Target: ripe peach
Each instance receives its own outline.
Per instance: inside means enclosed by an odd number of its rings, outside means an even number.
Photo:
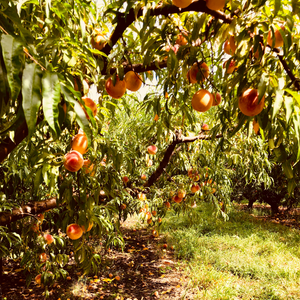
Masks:
[[[100,28],[95,28],[93,32],[93,37],[92,35],[91,43],[93,48],[98,50],[101,51],[105,45],[106,44],[106,40],[105,37]]]
[[[194,193],[195,193],[200,190],[200,186],[197,184],[193,184],[191,188],[191,192]]]
[[[240,96],[238,101],[238,105],[242,113],[247,116],[254,116],[258,114],[263,110],[265,97],[264,95],[259,103],[258,102],[258,90],[256,89],[249,88]]]
[[[152,215],[155,217],[157,214],[158,213],[154,210],[153,212],[152,210]]]
[[[172,207],[171,206],[170,202],[165,202],[165,206],[168,208]]]
[[[135,92],[135,91],[139,90],[142,84],[142,79],[141,75],[138,74],[133,71],[130,71],[125,74],[124,80],[126,83],[126,88],[130,90]]]
[[[158,218],[158,223],[161,223],[162,222],[162,218]]]
[[[182,202],[183,198],[184,197],[178,197],[180,196],[176,195],[172,198],[174,202],[178,203]]]
[[[150,159],[148,159],[146,163],[147,167],[151,167],[153,165],[153,161]]]
[[[73,224],[68,225],[66,231],[67,236],[71,239],[73,240],[77,240],[78,239],[82,236],[83,232],[83,229],[77,224],[73,223]]]
[[[154,121],[158,121],[159,117],[157,114],[156,114],[154,118]]]
[[[126,89],[126,83],[124,80],[120,80],[118,76],[116,76],[116,81],[114,85],[113,82],[112,78],[107,79],[107,80],[105,84],[105,88],[108,94],[112,97],[116,99],[118,99],[122,97],[125,93]]]
[[[220,94],[221,93],[216,92],[218,93],[214,94],[213,95],[214,98],[212,106],[216,106],[220,104],[222,100],[222,98]]]
[[[37,217],[39,221],[39,222],[43,222],[44,218],[44,215],[45,214],[41,213],[37,215]]]
[[[88,140],[86,135],[84,134],[77,134],[72,138],[71,145],[72,150],[75,150],[82,154],[85,154],[87,152],[88,148]]]
[[[96,116],[97,112],[97,104],[90,98],[86,97],[82,97],[82,99],[84,102],[86,107],[90,108],[92,110],[93,116]],[[86,115],[87,119],[89,119],[89,117],[84,107],[83,108],[83,109]]]
[[[274,36],[275,38],[275,42],[274,46],[275,48],[280,47],[282,47],[284,42],[281,34],[279,30],[277,29],[274,30],[274,35],[273,37],[272,30],[269,30],[267,40],[267,44],[271,47],[272,47]],[[280,27],[284,32],[285,28],[283,25],[282,25]]]
[[[85,174],[90,174],[90,176],[94,176],[95,175],[94,164],[93,165],[89,159],[85,159],[87,160],[84,160],[84,163],[82,169]]]
[[[82,154],[75,150],[73,150],[71,151],[65,155],[64,160],[64,165],[67,170],[71,172],[76,172],[83,166],[84,162]]]
[[[141,177],[142,180],[146,180],[147,178],[148,177],[144,174],[142,174]]]
[[[234,53],[230,46],[230,44],[229,40],[226,40],[224,44],[224,52],[229,55],[233,55]]]
[[[204,123],[201,128],[203,131],[208,131],[209,130],[209,126],[208,125]]]
[[[178,197],[180,198],[184,198],[186,195],[186,191],[182,189],[179,189],[177,193]]]
[[[198,76],[200,81],[204,81],[209,75],[209,69],[206,63],[204,62],[200,64],[196,63],[193,64],[193,65],[189,70],[187,74],[187,77],[190,83],[197,83],[197,76]]]
[[[81,227],[82,230],[85,234],[85,232],[89,232],[92,228],[93,226],[93,222],[89,222],[89,225],[87,230],[85,230],[85,226],[83,224]]]
[[[157,231],[158,230],[152,230],[152,236],[154,237],[158,237],[159,235]]]
[[[181,46],[183,46],[187,44],[188,42],[186,38],[185,38],[183,34],[178,34],[176,41],[176,45],[177,44]]]
[[[46,242],[48,245],[54,242],[54,239],[52,235],[48,234],[44,234],[44,238]]]
[[[123,176],[122,179],[122,180],[125,184],[129,182],[129,178],[127,176]]]
[[[231,60],[229,65],[226,71],[227,74],[232,74],[237,68],[234,60]],[[226,68],[227,62],[226,60],[223,65],[223,68]]]
[[[195,181],[199,180],[199,175],[198,171],[191,168],[191,169],[188,170],[188,177],[194,180]]]
[[[147,198],[145,194],[143,193],[139,193],[138,195],[138,199],[142,201],[145,201]]]
[[[39,256],[40,262],[43,263],[47,261],[47,257],[46,253],[41,253]]]
[[[172,0],[172,4],[180,8],[185,8],[191,4],[192,0]]]
[[[213,102],[213,98],[212,94],[208,91],[204,89],[201,89],[193,95],[192,102],[192,108],[199,112],[205,112],[211,108]]]
[[[152,145],[147,148],[149,154],[154,155],[155,155],[157,151],[157,147],[154,145]]]
[[[35,280],[36,284],[41,285],[41,274],[38,274],[35,278]]]
[[[123,204],[120,205],[120,209],[123,210],[125,210],[127,206],[127,205],[123,203]]]
[[[214,10],[222,10],[224,8],[226,0],[206,0],[206,5],[209,9]]]

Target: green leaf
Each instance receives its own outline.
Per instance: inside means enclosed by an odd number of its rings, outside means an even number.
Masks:
[[[7,73],[7,77],[9,84],[11,92],[11,96],[13,100],[16,100],[18,96],[21,89],[21,81],[20,74],[24,66],[25,56],[23,50],[23,46],[19,38],[15,38],[9,35],[1,35],[1,42],[3,57]]]
[[[293,178],[293,172],[290,161],[286,160],[288,161],[286,161],[282,164],[283,170],[287,178],[289,179]]]
[[[34,180],[34,193],[37,194],[39,186],[42,182],[43,178],[42,173],[42,168],[39,168],[36,173]]]
[[[6,70],[5,65],[2,54],[2,49],[0,46],[0,117],[1,117],[6,113],[9,108],[10,93],[9,82],[8,84],[7,74]]]
[[[267,86],[266,82],[265,77],[266,76],[262,75],[260,82],[258,86],[258,103],[260,102],[262,98],[265,94],[266,88]]]
[[[85,113],[80,104],[74,97],[74,94],[65,86],[63,82],[61,82],[61,90],[64,96],[66,101],[72,104],[73,107],[76,114],[76,120],[79,125],[83,130],[87,136],[88,140],[88,144],[90,147],[91,143],[92,137],[92,132],[90,128],[89,122],[86,117]]]
[[[60,94],[61,90],[60,85],[57,74],[52,72],[47,71],[43,74],[42,81],[42,98],[43,110],[45,119],[56,134],[59,129],[59,125],[58,120],[59,112],[58,105],[60,102]]]
[[[12,1],[10,1],[10,4],[12,5],[7,6],[5,10],[0,11],[0,15],[2,15],[0,18],[1,19],[7,19],[11,20],[14,25],[19,29],[22,39],[28,43],[32,43],[34,39],[32,35],[29,30],[25,29],[21,22],[21,20],[17,12],[16,6],[12,4]]]
[[[289,93],[289,94],[293,96],[293,98],[297,101],[299,108],[300,106],[300,95],[299,93],[289,89],[288,89],[283,90]]]
[[[287,189],[289,194],[291,195],[296,187],[297,185],[295,181],[295,179],[291,179],[293,180],[288,180],[288,185]]]
[[[274,118],[278,112],[282,105],[283,101],[283,91],[281,91],[277,90],[276,93],[275,100],[273,106],[273,110],[272,119],[274,119]]]
[[[291,97],[284,96],[284,102],[286,110],[286,122],[288,123],[290,119],[292,113],[294,109],[293,106],[293,98]]]
[[[22,105],[24,112],[25,117],[28,128],[28,138],[30,139],[34,131],[36,124],[38,112],[40,106],[42,101],[41,88],[41,78],[42,74],[39,66],[34,63],[30,64],[27,64],[23,72],[22,89]]]
[[[242,114],[238,124],[231,133],[230,131],[229,134],[229,138],[230,138],[236,134],[241,128],[245,123],[245,121],[246,121],[248,117],[243,114]]]
[[[277,15],[279,10],[280,10],[281,4],[281,0],[275,0],[275,4],[274,17]]]

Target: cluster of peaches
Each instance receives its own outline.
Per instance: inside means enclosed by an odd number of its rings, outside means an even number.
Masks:
[[[205,0],[207,8],[208,8],[212,10],[220,10],[224,8],[226,0]],[[189,6],[192,2],[194,0],[172,0],[173,5],[174,5],[180,8],[185,8]]]
[[[125,75],[123,80],[120,80],[118,76],[115,77],[115,82],[111,77],[107,79],[105,84],[105,88],[108,94],[113,98],[118,99],[122,97],[125,93],[127,89],[131,91],[135,92],[140,89],[143,81],[141,76],[137,73],[133,71],[128,71]],[[93,48],[101,51],[107,42],[104,34],[100,28],[95,28],[92,35],[91,43]]]
[[[71,145],[72,150],[65,155],[64,162],[64,166],[68,171],[72,172],[76,172],[82,168],[84,173],[89,174],[93,177],[95,173],[94,166],[89,159],[84,159],[83,156],[88,150],[88,140],[86,135],[82,129],[79,129],[78,134],[77,134],[72,138]]]

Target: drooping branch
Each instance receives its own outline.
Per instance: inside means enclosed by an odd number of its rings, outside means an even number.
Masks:
[[[21,219],[28,216],[28,214],[34,215],[45,212],[47,210],[57,207],[56,197],[54,197],[43,201],[33,202],[14,209],[10,212],[0,212],[0,226],[4,226],[10,223]],[[169,146],[166,151],[163,158],[158,167],[150,177],[144,186],[146,188],[152,186],[158,179],[163,172],[165,168],[168,164],[172,156],[176,151],[175,149],[178,144],[187,143],[193,142],[197,140],[209,140],[213,138],[208,135],[201,133],[200,135],[192,137],[187,137],[183,136],[180,132],[176,132],[175,138],[173,142]],[[222,134],[218,134],[215,138],[219,138],[223,136]],[[101,198],[105,198],[107,196],[102,196]],[[137,194],[137,191],[132,192]]]
[[[229,24],[232,22],[232,18],[228,16],[224,13],[220,11],[211,10],[206,6],[206,2],[203,0],[199,0],[194,2],[190,5],[184,9],[180,9],[173,5],[165,5],[159,6],[153,9],[150,9],[149,14],[151,16],[167,16],[171,14],[180,14],[189,11],[202,12],[207,13],[224,22]],[[134,9],[130,9],[129,13],[125,14],[120,12],[118,15],[118,22],[116,27],[112,35],[111,34],[110,42],[106,44],[102,51],[103,52],[108,55],[113,47],[122,36],[125,30],[137,19],[142,16],[144,11],[144,6],[137,11],[137,13]]]

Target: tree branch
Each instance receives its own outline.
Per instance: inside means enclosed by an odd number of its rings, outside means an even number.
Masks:
[[[166,5],[160,6],[150,10],[150,16],[167,16],[170,14],[180,14],[189,11],[201,12],[210,14],[216,18],[221,20],[225,23],[229,24],[232,22],[232,18],[228,16],[224,13],[220,11],[216,11],[208,9],[204,0],[199,0],[192,3],[187,7],[183,9],[179,9],[179,8],[173,5]],[[144,9],[142,6],[136,13],[134,9],[130,9],[129,13],[125,14],[120,12],[118,15],[118,23],[115,29],[110,38],[110,42],[106,44],[102,50],[107,56],[113,47],[122,36],[125,30],[137,19],[143,15]]]
[[[300,81],[299,79],[295,77],[287,63],[284,59],[282,55],[277,54],[277,56],[279,59],[287,74],[290,78],[297,91],[300,91]]]
[[[210,140],[213,138],[210,136],[206,135],[202,133],[200,135],[192,137],[187,137],[183,136],[180,132],[176,132],[175,138],[173,142],[169,145],[159,166],[149,178],[147,182],[144,185],[144,187],[149,187],[153,185],[158,179],[164,171],[165,168],[168,164],[172,156],[173,156],[176,145],[180,144],[181,143],[188,143],[193,142],[197,140]],[[224,135],[221,134],[217,134],[215,138],[220,138]]]
[[[28,216],[28,214],[38,214],[50,209],[57,207],[56,198],[56,197],[52,198],[51,198],[44,201],[33,202],[18,208],[14,208],[11,212],[1,212],[0,215],[0,225],[2,226],[10,223]]]

